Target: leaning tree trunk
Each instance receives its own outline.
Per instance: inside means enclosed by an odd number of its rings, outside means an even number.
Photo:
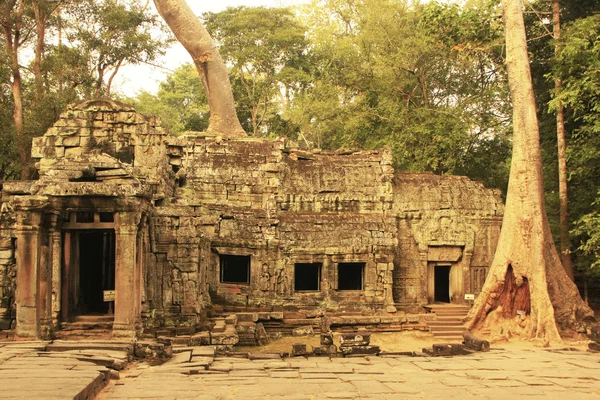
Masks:
[[[219,133],[225,136],[246,136],[237,116],[230,82],[227,69],[213,40],[198,18],[192,11],[184,0],[154,0],[157,9],[178,40],[186,49],[191,56],[200,75],[205,89],[210,109],[209,132]]]
[[[542,171],[539,132],[534,95],[529,66],[521,0],[504,0],[503,4],[508,75],[513,105],[513,151],[504,219],[496,252],[485,284],[467,318],[467,329],[503,326],[503,334],[555,341],[561,341],[559,331],[566,332],[574,329],[576,321],[593,317],[593,312],[582,300],[575,285],[567,276],[562,266],[552,238],[543,200]]]

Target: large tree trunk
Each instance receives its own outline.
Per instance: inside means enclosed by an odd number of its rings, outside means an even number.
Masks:
[[[558,158],[559,199],[560,251],[560,258],[565,271],[571,280],[574,281],[574,269],[570,253],[570,243],[568,211],[567,177],[566,154],[566,141],[565,136],[564,113],[562,104],[559,99],[557,107],[557,136]],[[553,12],[553,34],[555,41],[559,41],[561,32],[560,21],[560,9],[559,0],[552,0]],[[557,96],[559,95],[562,87],[562,81],[558,78],[555,82],[555,91]],[[555,44],[555,54],[558,55],[559,49],[558,44]]]
[[[36,29],[36,38],[35,53],[33,63],[33,68],[36,91],[36,99],[39,100],[42,98],[44,90],[43,85],[43,80],[41,67],[44,47],[47,17],[45,6],[46,8],[45,0],[41,0],[32,2],[35,19]]]
[[[2,19],[2,29],[5,36],[5,44],[10,57],[10,68],[12,77],[12,81],[10,85],[13,99],[13,120],[15,129],[17,145],[19,150],[19,161],[21,169],[20,176],[21,180],[27,180],[29,177],[28,165],[29,159],[27,150],[28,146],[24,137],[23,118],[22,81],[20,72],[19,57],[19,52],[21,44],[21,32],[25,7],[24,1],[17,1],[13,0],[4,4]]]
[[[501,334],[554,341],[561,341],[559,330],[565,334],[574,329],[576,321],[593,318],[593,312],[582,300],[575,285],[567,276],[562,266],[551,235],[543,199],[542,172],[539,132],[534,95],[529,66],[521,0],[503,0],[506,47],[506,61],[513,106],[513,151],[504,220],[497,248],[488,277],[483,288],[467,318],[467,329],[476,329],[484,327],[502,328]]]
[[[180,43],[184,46],[191,56],[200,75],[206,92],[210,110],[210,117],[208,131],[232,137],[241,136],[246,136],[237,116],[230,82],[227,70],[214,41],[198,18],[192,11],[184,0],[154,0],[157,9]]]

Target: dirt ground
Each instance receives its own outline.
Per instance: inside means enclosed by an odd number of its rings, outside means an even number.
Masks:
[[[419,352],[425,347],[430,348],[435,343],[444,343],[439,339],[435,339],[429,332],[413,331],[405,331],[403,332],[390,332],[372,333],[371,338],[371,344],[380,346],[382,351],[391,352],[405,352],[412,351]],[[309,349],[313,346],[320,346],[320,336],[315,334],[308,336],[295,336],[283,337],[279,339],[271,340],[267,345],[256,347],[236,347],[235,350],[240,352],[261,353],[272,353],[291,352],[292,345],[296,343],[305,343]],[[510,349],[523,349],[537,347],[535,342],[514,338],[508,341],[492,344],[491,348],[501,349],[505,348]],[[584,340],[575,341],[565,339],[563,343],[551,345],[552,348],[575,348],[581,350],[587,349],[588,341]],[[339,333],[334,333],[334,343],[339,345]]]

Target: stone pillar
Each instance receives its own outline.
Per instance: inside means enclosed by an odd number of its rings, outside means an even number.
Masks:
[[[51,252],[52,256],[51,260],[52,270],[52,289],[51,293],[52,307],[52,323],[55,329],[57,329],[59,323],[61,308],[61,301],[62,287],[61,289],[62,269],[61,257],[62,251],[62,237],[59,222],[59,215],[52,215],[50,222],[49,232]]]
[[[17,212],[16,236],[17,240],[16,258],[17,266],[17,278],[16,301],[17,322],[16,333],[18,337],[37,337],[39,333],[38,308],[38,278],[40,243],[40,228],[42,221],[42,212],[26,210],[21,210]]]
[[[53,214],[46,214],[44,220],[44,229],[41,230],[38,263],[38,271],[37,282],[38,286],[37,295],[37,317],[39,322],[38,331],[38,336],[42,339],[51,339],[53,335],[52,310],[52,289],[53,281],[52,276],[53,268],[52,264],[53,260],[53,249],[51,231],[45,227],[53,226],[56,230],[57,216]]]
[[[138,270],[139,266],[137,262],[137,234],[141,213],[137,212],[124,211],[116,213],[115,230],[116,243],[115,254],[115,306],[113,330],[113,336],[133,339],[135,336],[136,324],[140,319],[139,295],[140,291],[140,274]]]

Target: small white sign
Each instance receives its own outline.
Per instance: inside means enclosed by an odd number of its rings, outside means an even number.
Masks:
[[[473,294],[465,294],[464,299],[467,300],[473,300],[475,299],[475,295]]]
[[[115,291],[113,290],[104,290],[103,293],[103,298],[104,302],[114,301],[115,299]]]

